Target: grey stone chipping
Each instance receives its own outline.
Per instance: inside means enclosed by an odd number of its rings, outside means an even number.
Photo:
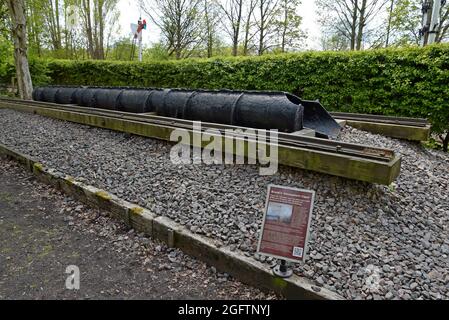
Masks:
[[[254,256],[257,244],[268,183],[316,190],[316,195],[309,247],[309,257],[304,264],[295,266],[295,272],[350,299],[449,299],[449,263],[448,259],[449,237],[449,154],[424,148],[420,144],[386,137],[346,127],[342,133],[340,140],[394,149],[402,155],[401,175],[391,186],[377,185],[281,166],[275,176],[260,176],[256,165],[173,165],[169,158],[171,143],[51,119],[10,110],[0,110],[0,143],[32,156],[48,166],[81,179],[97,187],[106,189],[118,196],[146,207],[157,214],[167,216],[195,232],[217,240],[222,244]],[[273,265],[273,259],[265,259],[267,265]],[[256,260],[263,261],[261,255],[255,255]]]

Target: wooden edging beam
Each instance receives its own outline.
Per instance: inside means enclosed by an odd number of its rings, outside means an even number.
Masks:
[[[221,271],[229,274],[242,282],[264,290],[271,290],[288,299],[307,299],[342,300],[343,297],[327,289],[316,286],[308,279],[294,275],[288,279],[284,279],[274,276],[269,268],[260,262],[231,250],[227,247],[223,247],[211,239],[193,233],[185,227],[164,216],[158,216],[144,208],[119,198],[109,192],[81,182],[54,169],[47,168],[29,156],[19,153],[8,147],[0,144],[0,157],[11,159],[23,165],[41,181],[51,185],[61,190],[65,193],[88,205],[109,211],[113,217],[121,220],[130,227],[151,237],[162,241],[173,247],[179,248],[184,252],[201,260]]]
[[[361,158],[350,156],[344,154],[321,151],[304,148],[279,145],[278,150],[278,163],[280,164],[299,168],[362,181],[387,185],[391,184],[399,175],[401,162],[400,156],[396,155],[394,158],[387,162]],[[165,140],[169,140],[173,127],[152,124],[130,120],[72,111],[43,108],[0,102],[0,107],[13,109],[21,111],[30,112],[44,116],[62,120],[129,133],[147,137]],[[249,144],[256,143],[243,139],[240,140],[245,144],[244,150],[248,150]],[[233,150],[233,154],[237,153],[236,146],[232,140]],[[222,145],[226,145],[227,137],[222,137],[223,141]],[[207,145],[209,142],[203,140],[203,146]],[[190,131],[191,136],[194,134]]]
[[[352,127],[362,130],[377,134],[379,134],[390,137],[414,141],[426,141],[429,139],[431,126],[430,125],[420,126],[415,126],[394,124],[377,122],[362,121],[345,119],[338,119],[340,120],[344,120],[346,124]]]

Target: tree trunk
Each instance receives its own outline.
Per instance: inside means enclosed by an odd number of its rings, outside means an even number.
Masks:
[[[55,0],[55,13],[56,33],[56,37],[58,49],[61,49],[62,46],[61,35],[60,21],[59,2],[58,0]]]
[[[243,49],[243,54],[245,57],[248,53],[249,37],[250,30],[251,16],[249,13],[248,15],[245,27],[245,35]]]
[[[232,56],[237,56],[238,50],[238,36],[235,31],[234,33],[233,42],[232,52]]]
[[[245,37],[243,47],[243,54],[245,57],[248,53],[249,37],[249,25],[247,26],[245,26]]]
[[[252,0],[249,4],[245,27],[245,34],[243,46],[243,55],[245,56],[248,54],[250,37],[251,19],[252,14],[255,9],[257,4],[257,0]]]
[[[176,59],[179,60],[181,59],[182,55],[181,44],[182,38],[181,34],[182,30],[181,20],[181,16],[179,13],[176,19],[176,34],[175,43],[174,41]],[[180,11],[179,9],[178,14]]]
[[[105,1],[102,0],[98,1],[98,18],[99,34],[98,53],[97,58],[99,59],[103,59],[105,58],[104,49],[104,25],[103,6],[104,2]]]
[[[208,0],[205,0],[204,5],[204,11],[206,23],[207,41],[206,39],[207,47],[207,58],[211,58],[213,54],[213,34],[210,16],[209,13]]]
[[[59,2],[56,0],[54,5],[52,0],[48,0],[48,6],[46,9],[46,14],[49,26],[49,30],[52,43],[53,47],[54,50],[58,50],[62,47],[60,31],[59,12]]]
[[[281,47],[281,52],[285,53],[286,40],[286,36],[288,24],[289,23],[288,16],[288,5],[286,1],[284,3],[284,17],[282,34]]]
[[[92,32],[91,10],[90,4],[90,0],[83,0],[83,5],[85,30],[87,35],[87,45],[89,54],[92,59],[96,58],[95,57]]]
[[[99,55],[99,42],[98,27],[99,29],[98,20],[98,4],[99,0],[94,0],[93,3],[94,6],[93,11],[92,27],[93,33],[93,37],[94,59],[98,59]]]
[[[8,0],[7,2],[12,23],[12,34],[14,42],[14,54],[16,70],[16,73],[20,98],[28,100],[32,100],[32,83],[29,68],[27,53],[26,19],[25,11],[24,0]]]
[[[28,38],[33,40],[29,42],[29,47],[32,47],[31,43],[33,43],[36,47],[37,53],[40,58],[41,56],[41,47],[40,43],[39,30],[37,25],[36,20],[37,19],[34,7],[34,3],[29,3],[27,10],[29,10],[28,31]]]
[[[359,12],[358,5],[358,0],[355,0],[354,2],[354,6],[352,14],[351,34],[350,43],[350,48],[351,50],[355,50],[356,46],[356,30],[358,15],[358,10]]]
[[[394,0],[391,0],[390,8],[389,11],[389,15],[387,27],[387,31],[385,47],[387,47],[389,46],[390,34],[391,31],[392,15],[394,7]]]
[[[366,23],[365,19],[367,18],[365,16],[366,14],[367,0],[362,0],[362,5],[360,11],[359,17],[359,21],[357,35],[357,40],[356,49],[357,51],[361,50],[363,40],[363,36],[364,28]]]
[[[64,44],[65,50],[65,58],[68,59],[69,57],[69,29],[66,24],[66,28],[64,28],[64,38],[65,46]],[[64,21],[68,21],[67,10],[67,6],[64,6],[64,13],[63,11],[64,17]]]
[[[264,41],[265,33],[264,35],[265,29],[265,18],[263,2],[261,2],[259,7],[260,11],[261,18],[259,32],[259,42],[258,55],[262,55],[264,50]]]
[[[237,56],[238,52],[238,46],[240,30],[241,22],[242,18],[243,2],[244,1],[240,1],[238,11],[237,20],[234,27],[233,42],[232,56]]]
[[[440,43],[441,43],[443,39],[447,33],[449,29],[449,21],[446,23],[447,20],[449,20],[449,8],[447,8],[445,13],[441,16],[440,22],[440,26],[437,33],[435,42]]]

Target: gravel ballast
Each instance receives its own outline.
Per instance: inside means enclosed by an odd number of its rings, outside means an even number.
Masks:
[[[157,214],[167,216],[196,232],[218,240],[247,255],[270,264],[275,262],[255,253],[268,183],[315,190],[316,194],[309,249],[309,257],[305,264],[296,267],[296,272],[347,298],[376,299],[449,299],[449,154],[425,149],[418,144],[376,135],[350,128],[344,130],[341,137],[343,141],[366,144],[393,149],[402,155],[401,175],[391,186],[375,185],[282,166],[275,176],[259,176],[259,167],[252,165],[176,165],[169,162],[171,143],[56,120],[11,110],[0,110],[0,142],[16,150],[30,155],[45,164],[111,192],[118,196],[146,207]]]

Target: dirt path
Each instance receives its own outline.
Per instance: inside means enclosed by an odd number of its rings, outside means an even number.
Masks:
[[[192,258],[177,250],[173,250],[160,243],[129,230],[126,226],[108,217],[106,212],[89,208],[46,185],[39,182],[30,174],[10,161],[0,160],[0,299],[180,299],[271,299],[275,296],[265,294],[251,287],[244,285]],[[68,276],[65,272],[69,265],[76,265],[80,271],[80,290],[67,290],[65,284]]]

